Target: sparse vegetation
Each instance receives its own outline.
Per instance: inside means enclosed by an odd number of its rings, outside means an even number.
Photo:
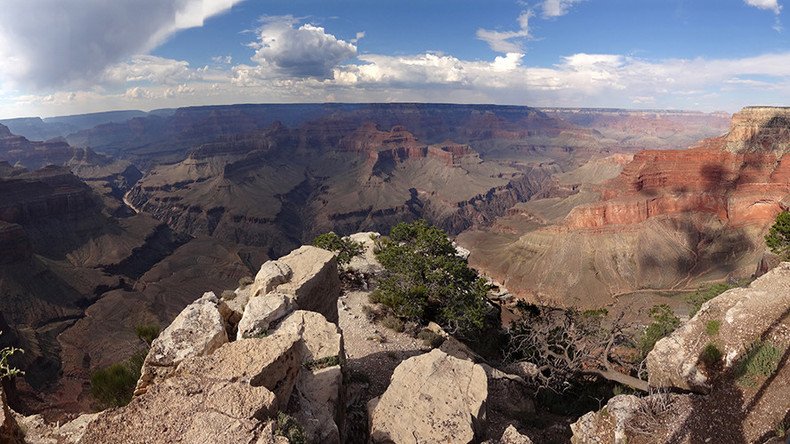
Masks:
[[[712,343],[708,343],[701,352],[700,357],[700,361],[702,362],[709,368],[716,366],[721,360],[723,356],[722,352],[716,345]]]
[[[382,319],[381,324],[385,327],[390,329],[396,332],[403,332],[405,329],[405,324],[402,320],[395,316],[391,315],[388,315]]]
[[[319,235],[314,239],[312,244],[317,247],[332,251],[337,252],[337,260],[340,265],[348,264],[353,257],[360,255],[363,251],[363,246],[360,242],[355,242],[347,238],[341,237],[333,232],[330,232]]]
[[[106,368],[98,370],[91,375],[91,392],[93,396],[97,401],[101,409],[124,406],[131,401],[136,383],[140,377],[142,365],[148,350],[140,350],[125,362],[114,364]]]
[[[721,326],[721,321],[719,320],[709,320],[705,325],[705,330],[707,335],[712,336],[714,336],[718,334]]]
[[[774,224],[769,231],[765,238],[766,244],[772,252],[778,255],[784,260],[790,260],[790,211],[784,211],[777,216]]]
[[[223,290],[221,294],[221,299],[224,300],[231,300],[235,299],[237,295],[236,295],[235,291],[231,290]]]
[[[757,382],[758,378],[767,377],[773,374],[776,370],[782,357],[784,350],[767,342],[761,341],[754,344],[737,366],[735,370],[736,377],[739,383],[745,386],[754,386]]]
[[[730,289],[734,286],[724,283],[719,283],[700,289],[685,298],[690,307],[689,316],[692,317],[698,312],[703,304],[708,301]]]
[[[239,287],[245,287],[254,283],[254,278],[250,276],[245,276],[241,278],[238,280]]]
[[[442,335],[438,334],[431,330],[424,329],[418,333],[417,338],[423,341],[423,344],[427,347],[436,348],[441,346],[445,339]]]
[[[136,335],[142,340],[149,346],[152,344],[153,340],[157,338],[160,332],[160,328],[158,325],[150,324],[144,324],[142,325],[137,325],[135,328]]]
[[[18,352],[20,353],[24,353],[24,350],[14,347],[8,347],[0,349],[0,380],[11,377],[22,375],[24,374],[24,372],[12,366],[9,361],[12,355]],[[0,335],[3,333],[0,331]]]
[[[558,394],[574,390],[584,393],[587,389],[597,390],[595,382],[598,377],[613,380],[639,390],[648,390],[647,382],[632,376],[638,369],[638,354],[636,346],[624,329],[621,316],[615,320],[604,322],[603,312],[585,313],[554,308],[522,304],[516,305],[522,317],[511,324],[505,355],[505,362],[524,361],[535,364],[539,371],[536,380],[541,387]],[[605,387],[607,396],[611,394],[611,387]],[[556,402],[548,398],[548,402]]]
[[[371,300],[387,306],[395,316],[424,325],[431,321],[438,322],[447,332],[467,337],[473,337],[485,327],[487,316],[491,309],[486,300],[489,285],[473,270],[469,268],[465,260],[457,256],[455,249],[444,231],[419,220],[413,223],[400,223],[391,229],[390,236],[379,238],[376,256],[385,268],[385,272],[379,282],[378,287],[372,295]]]
[[[283,412],[278,412],[276,427],[273,434],[287,438],[290,444],[306,444],[307,441],[303,427],[291,416]]]
[[[646,356],[653,348],[658,341],[673,332],[680,324],[679,318],[674,314],[669,306],[663,304],[651,307],[650,314],[653,321],[646,329],[639,340],[638,347],[643,356]]]
[[[311,360],[306,362],[301,365],[308,370],[317,370],[334,366],[341,364],[340,356],[335,355],[315,360]]]

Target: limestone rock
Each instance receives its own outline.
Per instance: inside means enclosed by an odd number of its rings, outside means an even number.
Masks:
[[[295,333],[302,338],[302,354],[305,362],[316,361],[332,357],[337,357],[341,359],[345,356],[343,345],[343,335],[335,324],[328,322],[324,316],[316,312],[301,310],[297,310],[286,317],[275,330],[275,334],[291,334]]]
[[[509,425],[503,434],[500,440],[500,444],[533,444],[532,440],[527,436],[520,433],[513,425]]]
[[[389,387],[380,399],[372,401],[369,407],[372,443],[396,442],[445,443],[471,443],[482,430],[485,419],[485,403],[488,393],[486,375],[482,367],[471,362],[455,358],[435,348],[429,353],[411,358],[401,363],[395,370]]]
[[[292,269],[292,276],[289,281],[278,286],[276,291],[291,295],[296,308],[321,313],[329,322],[338,323],[337,300],[340,294],[340,284],[336,257],[332,252],[311,246],[303,246],[278,260]]]
[[[243,315],[245,308],[251,297],[252,289],[252,285],[248,285],[237,288],[230,298],[223,297],[223,302],[229,311],[228,316],[224,316],[229,325],[234,326],[238,325]]]
[[[383,272],[384,268],[376,258],[374,253],[375,241],[374,239],[380,237],[380,234],[375,232],[363,232],[350,235],[347,238],[352,241],[362,244],[363,250],[362,254],[353,257],[345,267],[346,270],[365,275],[374,275]]]
[[[301,338],[297,335],[285,334],[277,334],[258,339],[245,339],[226,344],[211,355],[194,358],[184,362],[178,368],[178,375],[190,374],[213,380],[229,380],[246,382],[255,387],[264,387],[272,391],[277,397],[277,402],[281,409],[285,409],[297,379],[303,358]]]
[[[268,261],[263,264],[256,276],[251,289],[251,296],[255,296],[264,295],[274,290],[279,285],[289,281],[293,273],[288,264],[276,260],[274,261]]]
[[[135,397],[128,406],[107,412],[89,425],[81,442],[86,444],[97,443],[167,443],[178,442],[201,443],[226,443],[255,442],[259,421],[276,411],[276,397],[269,389],[239,381],[224,381],[188,375],[170,378],[150,387],[144,395]]]
[[[272,292],[267,294],[254,297],[247,303],[244,309],[243,315],[238,324],[237,340],[256,336],[267,332],[271,323],[275,322],[285,316],[291,309],[291,303],[290,296],[280,293],[276,293]]]
[[[707,344],[715,344],[724,357],[719,369],[728,369],[770,328],[780,322],[790,307],[790,263],[783,263],[756,280],[747,288],[732,289],[705,303],[694,317],[667,337],[658,341],[646,359],[650,385],[654,387],[673,387],[705,393],[710,389],[709,381],[713,371],[702,362],[701,355]],[[706,333],[706,326],[710,321],[720,321],[720,329],[714,337]]]
[[[144,393],[147,388],[156,381],[167,377],[172,373],[176,366],[186,358],[210,354],[228,341],[224,320],[218,308],[219,301],[213,293],[209,292],[199,299],[185,308],[163,332],[153,342],[144,362],[141,377],[136,387],[135,394]]]
[[[81,442],[86,443],[165,443],[178,442],[201,443],[243,443],[266,442],[263,432],[265,421],[287,405],[302,363],[301,340],[297,335],[275,334],[261,339],[246,339],[225,344],[212,354],[184,359],[171,377],[150,386],[145,393],[134,398],[128,406],[105,412],[89,425]]]
[[[597,412],[590,412],[581,417],[578,421],[571,425],[573,436],[571,442],[575,444],[602,444],[606,443],[621,444],[627,444],[628,440],[626,429],[628,422],[640,408],[641,402],[638,397],[631,395],[619,395],[610,399],[605,408]]]
[[[291,413],[304,428],[310,442],[318,442],[330,444],[340,442],[340,431],[343,427],[344,402],[341,363],[345,355],[342,335],[336,325],[329,322],[319,313],[299,310],[290,315],[277,327],[276,334],[291,335],[295,333],[301,338],[303,365],[291,401]]]
[[[21,432],[17,423],[11,412],[12,412],[7,404],[4,389],[0,385],[0,442],[10,444],[23,443]]]

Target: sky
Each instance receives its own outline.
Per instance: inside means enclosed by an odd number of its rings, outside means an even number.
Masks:
[[[120,109],[152,109],[211,104],[335,102],[430,102],[507,104],[549,107],[610,107],[640,109],[679,109],[734,112],[747,105],[790,105],[790,46],[783,0],[4,0],[0,13],[0,118],[65,115]]]

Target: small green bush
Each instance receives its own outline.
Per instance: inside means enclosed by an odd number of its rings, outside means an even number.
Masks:
[[[381,324],[385,327],[397,332],[403,332],[405,329],[405,324],[402,320],[397,317],[392,315],[388,315],[382,319]]]
[[[714,366],[720,362],[723,356],[722,352],[720,350],[716,345],[712,343],[708,343],[703,350],[700,356],[700,360],[709,368]]]
[[[279,412],[277,418],[277,424],[274,433],[279,436],[287,438],[290,444],[307,444],[307,439],[303,427],[291,416],[283,412]]]
[[[721,326],[721,321],[719,320],[711,320],[706,323],[705,328],[706,334],[710,336],[714,336],[718,334]]]
[[[766,235],[765,240],[768,247],[783,260],[790,260],[790,211],[784,211],[777,216],[774,224],[770,229],[768,235]]]
[[[118,407],[126,405],[131,401],[135,387],[140,376],[142,366],[148,350],[141,350],[133,355],[130,359],[124,362],[114,364],[106,368],[98,370],[91,375],[91,392],[93,396],[99,404],[100,408]]]
[[[736,367],[735,374],[739,383],[746,386],[752,386],[756,384],[758,378],[771,376],[776,370],[782,357],[783,350],[767,342],[760,341],[754,344]]]
[[[339,236],[333,232],[329,232],[318,236],[314,239],[313,244],[314,246],[338,253],[337,256],[337,260],[340,265],[347,264],[350,262],[353,257],[360,255],[363,251],[363,244]]]
[[[309,370],[317,370],[334,366],[342,364],[339,356],[335,355],[315,360],[310,360],[302,364],[303,367]]]
[[[445,339],[443,336],[432,331],[433,330],[424,329],[418,333],[417,338],[423,341],[423,343],[426,347],[435,348],[440,347],[443,343]]]
[[[152,344],[153,340],[157,338],[160,332],[160,328],[158,325],[150,324],[146,324],[142,325],[137,325],[135,328],[136,335],[150,346]]]
[[[221,294],[221,299],[229,301],[230,300],[234,300],[237,296],[234,290],[223,290]]]
[[[663,304],[655,306],[650,310],[650,314],[653,319],[653,321],[647,328],[638,342],[639,349],[643,356],[646,356],[653,348],[658,341],[673,332],[680,324],[679,318],[675,316],[671,309],[668,305]]]
[[[245,287],[254,283],[254,279],[250,276],[245,276],[241,278],[238,280],[239,287]]]
[[[5,378],[17,376],[24,375],[24,372],[10,365],[9,360],[11,356],[18,352],[23,353],[25,352],[21,349],[13,347],[8,347],[0,349],[0,380]],[[2,334],[1,330],[0,334]]]

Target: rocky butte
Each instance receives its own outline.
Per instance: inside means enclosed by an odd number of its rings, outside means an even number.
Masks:
[[[729,133],[706,140],[686,150],[649,150],[636,153],[616,177],[604,182],[575,185],[568,197],[544,201],[534,200],[511,209],[510,216],[496,222],[490,230],[463,233],[458,241],[471,251],[470,262],[525,299],[558,305],[597,308],[612,303],[617,296],[641,290],[679,290],[696,287],[705,282],[748,278],[753,274],[764,253],[763,238],[778,213],[790,207],[790,161],[786,156],[790,142],[790,108],[752,107],[734,115]]]

